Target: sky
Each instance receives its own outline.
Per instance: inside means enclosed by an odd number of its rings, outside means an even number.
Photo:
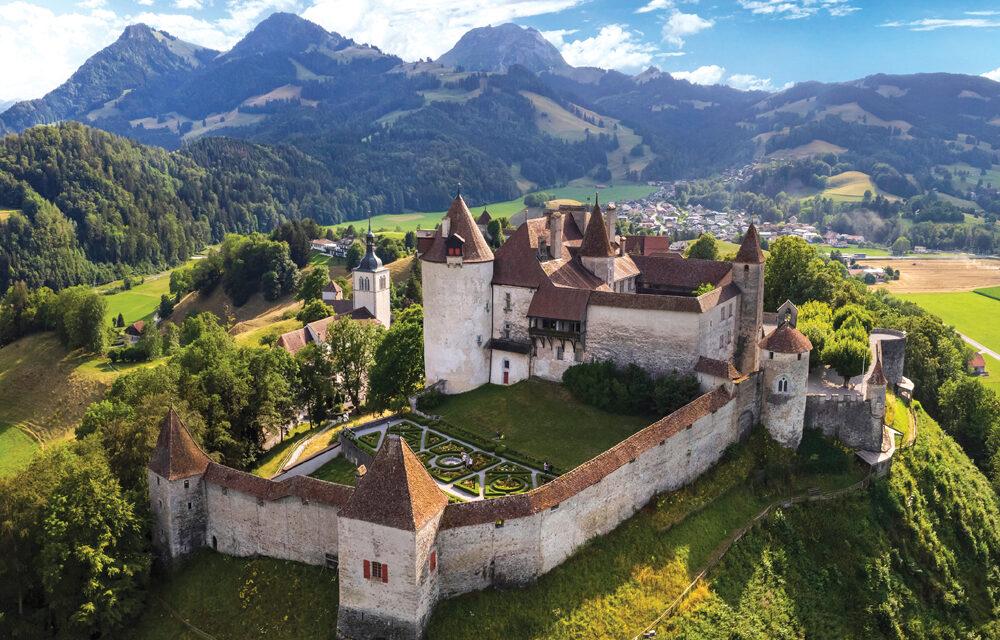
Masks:
[[[539,29],[574,66],[598,66],[635,74],[650,65],[700,84],[726,84],[742,89],[777,90],[803,80],[845,81],[876,73],[949,72],[984,75],[1000,82],[1000,0],[715,0],[63,0],[0,0],[0,101],[40,97],[67,79],[88,57],[115,40],[127,24],[143,22],[191,42],[226,51],[259,22],[274,11],[291,11],[341,34],[410,60],[441,55],[470,28],[510,22]]]

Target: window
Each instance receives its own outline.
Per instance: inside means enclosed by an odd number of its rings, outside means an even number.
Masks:
[[[774,353],[773,351],[769,351],[769,359],[773,360],[774,358]]]
[[[160,483],[160,479],[157,475],[156,480],[157,485],[158,487]]]
[[[556,354],[557,360],[563,360],[564,358],[564,348],[561,346],[556,348]]]
[[[503,368],[505,369],[509,369],[510,367],[510,363],[509,359],[503,359]]]
[[[459,246],[454,246],[452,247],[448,247],[447,252],[447,256],[458,257],[462,257],[462,248]]]
[[[192,508],[192,503],[190,502],[188,502],[187,505],[188,510],[191,510]]]
[[[777,391],[780,393],[787,393],[789,385],[787,378],[782,377],[777,380]]]
[[[184,485],[183,485],[185,489],[188,489],[189,487],[189,480],[184,480]]]
[[[429,559],[429,567],[431,572],[436,571],[437,565],[437,557],[436,550],[431,552]]]
[[[339,566],[339,560],[337,555],[329,553],[325,553],[325,565],[327,569],[337,570]]]
[[[366,579],[378,581],[379,580],[384,583],[388,583],[388,568],[385,564],[375,561],[364,560],[363,565],[364,577]]]
[[[511,295],[509,292],[505,294],[505,306],[503,310],[508,311],[512,310]]]
[[[504,339],[510,339],[511,333],[511,324],[508,320],[508,322],[504,322],[502,331]]]
[[[381,290],[385,288],[386,284],[386,279],[384,275],[380,276],[379,283],[379,290]]]
[[[222,487],[222,494],[224,495],[228,495],[228,487]]]

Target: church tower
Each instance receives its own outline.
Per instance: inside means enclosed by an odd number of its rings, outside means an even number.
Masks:
[[[454,394],[470,390],[490,382],[490,349],[488,345],[492,335],[492,287],[494,256],[459,191],[455,197],[434,235],[431,245],[420,258],[424,308],[424,349],[426,386],[443,382],[445,393]]]
[[[764,256],[760,246],[759,236],[755,226],[751,223],[733,262],[733,280],[741,290],[741,300],[737,344],[734,364],[742,374],[752,374],[760,368],[757,345],[762,336],[764,284]]]
[[[153,519],[153,543],[161,560],[169,565],[186,555],[205,545],[206,518],[204,475],[211,461],[195,442],[175,411],[171,408],[162,422],[158,439],[147,469],[147,476]]]
[[[389,271],[375,253],[374,246],[374,236],[371,230],[371,222],[369,218],[369,227],[366,237],[366,252],[359,264],[353,271],[353,301],[355,310],[365,307],[386,329],[390,326],[391,318],[390,279]]]

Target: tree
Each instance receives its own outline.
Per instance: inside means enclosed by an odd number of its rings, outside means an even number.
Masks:
[[[718,243],[715,237],[709,233],[704,233],[691,245],[688,251],[688,257],[692,258],[710,260],[717,260],[719,255]]]
[[[977,378],[962,376],[948,381],[940,388],[941,424],[962,446],[970,457],[982,468],[989,468],[991,460],[1000,442],[1000,399],[995,392],[985,386]]]
[[[417,242],[416,233],[412,230],[406,232],[404,236],[404,247],[409,251],[413,251],[416,247]]]
[[[312,300],[321,300],[323,291],[330,282],[329,273],[325,267],[319,266],[308,271],[303,274],[300,279],[298,292],[295,298],[308,302]]]
[[[412,305],[396,314],[393,323],[376,349],[374,361],[370,375],[368,401],[370,407],[377,411],[405,406],[407,398],[416,393],[422,385],[424,375],[423,338],[423,313],[420,305]]]
[[[117,317],[116,321],[115,326],[119,328],[124,328],[125,326],[125,321],[122,313],[120,312]]]
[[[355,321],[349,318],[342,317],[329,325],[327,342],[334,374],[340,382],[344,391],[356,407],[360,407],[363,391],[367,383],[369,371],[374,363],[375,353],[384,332],[383,327],[377,323]]]
[[[910,252],[912,248],[910,241],[904,236],[901,236],[896,239],[891,248],[892,255],[899,256],[904,255]]]
[[[833,368],[837,373],[843,377],[843,387],[847,388],[850,378],[863,374],[866,361],[870,361],[869,347],[866,339],[858,337],[849,324],[839,330],[834,332],[825,343],[821,356],[823,362]]]
[[[160,357],[162,350],[162,339],[155,324],[151,322],[147,322],[142,329],[139,339],[134,348],[142,354],[142,360],[152,360]]]
[[[43,521],[38,566],[50,614],[60,632],[67,637],[114,637],[141,609],[150,567],[150,557],[144,552],[145,542],[142,522],[131,503],[124,498],[118,480],[112,475],[106,462],[96,453],[71,457],[69,467],[49,498]]]
[[[365,248],[360,241],[355,240],[348,249],[345,258],[348,271],[352,270],[357,267],[365,253]]]
[[[320,300],[314,299],[306,303],[296,315],[296,319],[307,324],[334,315],[334,309]]]
[[[846,269],[840,262],[825,260],[817,253],[816,249],[800,237],[783,236],[774,240],[771,244],[768,258],[765,264],[765,309],[775,309],[786,300],[801,304],[809,300],[819,300],[836,302],[834,298],[843,291],[844,296],[865,295],[861,293],[854,293],[845,277]]]
[[[174,303],[170,296],[162,293],[158,309],[158,314],[160,319],[166,319],[173,313]]]
[[[310,343],[297,353],[295,357],[298,368],[296,391],[296,398],[300,405],[305,406],[312,426],[320,426],[329,416],[337,397],[333,383],[334,370],[324,344]]]

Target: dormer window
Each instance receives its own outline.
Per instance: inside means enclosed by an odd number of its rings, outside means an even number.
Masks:
[[[447,256],[456,256],[460,257],[462,254],[462,249],[459,245],[455,247],[447,247]]]
[[[446,256],[450,258],[462,258],[464,251],[464,244],[465,240],[457,234],[452,234],[445,240],[446,252]]]

